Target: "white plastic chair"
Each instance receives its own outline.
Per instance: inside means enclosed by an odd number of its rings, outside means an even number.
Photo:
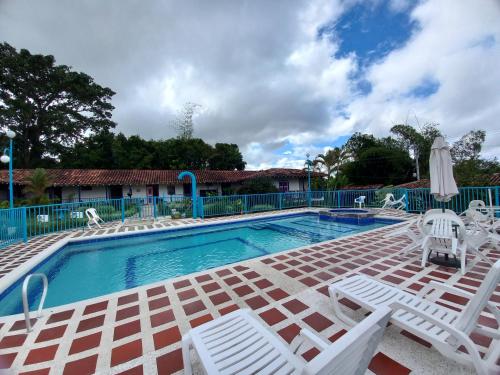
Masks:
[[[365,202],[366,196],[360,196],[356,198],[355,197],[354,203],[359,205],[359,208],[363,208],[361,207],[365,205]]]
[[[190,348],[193,347],[200,359],[201,364],[207,374],[325,374],[340,374],[344,375],[357,374],[364,374],[382,337],[390,316],[390,308],[384,307],[374,312],[335,342],[331,343],[319,337],[307,329],[302,329],[298,338],[293,341],[291,347],[286,346],[277,336],[255,319],[247,309],[235,311],[191,330],[182,340],[182,349],[185,375],[192,374],[190,355]],[[299,354],[299,350],[307,339],[322,351],[308,363]]]
[[[372,311],[383,306],[390,306],[393,312],[390,321],[395,325],[410,332],[433,345],[441,354],[465,365],[472,365],[478,374],[500,374],[500,366],[496,364],[500,357],[500,330],[482,326],[477,322],[481,313],[485,308],[489,311],[500,326],[500,310],[489,300],[500,282],[500,260],[497,260],[486,276],[477,291],[473,294],[440,282],[431,281],[421,290],[417,296],[380,282],[365,275],[355,275],[330,285],[329,292],[336,315],[345,322],[352,325],[357,323],[342,311],[339,300],[345,297],[366,309]],[[470,300],[461,312],[449,309],[424,298],[431,289],[445,293],[450,293],[467,298]],[[492,339],[488,350],[482,359],[477,347],[470,338],[471,333],[479,333]],[[465,346],[466,352],[459,350],[461,346]]]
[[[422,226],[425,236],[422,245],[422,256],[421,267],[425,267],[428,258],[431,252],[434,251],[460,258],[461,269],[461,273],[465,275],[465,266],[467,245],[464,239],[466,230],[464,222],[454,213],[442,212],[436,212],[425,216],[423,222]]]
[[[88,223],[87,224],[89,229],[91,228],[91,224],[93,223],[99,228],[101,228],[100,222],[103,223],[104,223],[104,221],[98,214],[95,208],[90,208],[85,210],[85,213],[88,219]]]
[[[36,216],[36,219],[38,223],[48,223],[49,221],[49,215],[45,214],[41,214]]]

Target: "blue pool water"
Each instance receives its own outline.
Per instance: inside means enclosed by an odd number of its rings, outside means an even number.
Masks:
[[[271,218],[245,221],[240,223],[209,225],[203,227],[110,239],[87,241],[68,245],[58,251],[41,264],[28,273],[41,272],[47,275],[49,286],[45,307],[52,307],[103,295],[223,265],[337,238],[385,226],[397,222],[388,220],[379,220],[369,225],[358,225],[342,223],[319,219],[318,215],[310,214],[298,214]],[[22,312],[21,295],[21,280],[0,295],[0,316],[8,315]],[[33,279],[30,284],[29,297],[32,309],[37,307],[41,293],[39,279]]]

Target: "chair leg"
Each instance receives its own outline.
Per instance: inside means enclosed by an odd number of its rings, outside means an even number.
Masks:
[[[461,251],[461,255],[460,253],[461,259],[461,273],[463,276],[466,272],[466,253],[465,251]]]
[[[192,375],[192,369],[190,357],[190,349],[192,341],[190,335],[188,334],[182,338],[182,351],[184,370],[184,374],[187,375]]]

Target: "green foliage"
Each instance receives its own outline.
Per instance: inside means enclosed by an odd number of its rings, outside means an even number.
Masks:
[[[0,48],[0,122],[13,130],[17,133],[14,159],[17,167],[27,168],[54,164],[56,158],[80,141],[89,133],[95,133],[112,128],[115,124],[111,119],[111,113],[114,107],[110,103],[114,93],[111,89],[100,86],[89,76],[83,73],[73,71],[67,65],[56,65],[54,57],[50,55],[33,55],[26,49],[18,50],[6,43],[1,43]]]
[[[357,185],[374,184],[400,184],[408,181],[411,177],[413,170],[413,164],[408,154],[404,150],[398,149],[392,149],[381,146],[370,147],[359,152],[359,155],[357,159],[345,165],[343,172],[348,178],[350,183]]]
[[[257,204],[259,205],[255,205],[250,208],[250,211],[256,212],[257,211],[267,211],[274,210],[277,208],[273,205],[265,204]]]
[[[214,147],[197,138],[182,139],[174,138],[163,140],[145,140],[136,135],[128,137],[121,133],[116,135],[108,131],[104,131],[89,137],[76,145],[73,150],[68,150],[61,157],[60,166],[64,168],[100,168],[104,166],[108,169],[224,169],[231,170],[244,168],[245,163],[237,145],[233,144],[217,143]]]
[[[244,170],[245,168],[246,162],[244,162],[241,152],[236,144],[216,143],[213,151],[212,155],[209,160],[210,169],[219,170],[231,170],[235,169],[240,170]]]
[[[45,170],[41,168],[37,168],[29,178],[28,183],[24,189],[25,194],[29,195],[30,197],[31,204],[48,204],[49,202],[48,196],[47,196],[45,190],[52,184]]]
[[[318,154],[313,163],[313,165],[318,165],[323,167],[328,177],[336,176],[342,166],[346,161],[348,157],[348,153],[346,148],[336,147],[328,150],[325,154]]]
[[[396,125],[391,128],[391,132],[395,134],[399,142],[401,148],[412,152],[414,158],[418,157],[421,175],[421,177],[428,177],[429,173],[429,160],[432,144],[435,138],[442,135],[440,131],[437,127],[439,125],[432,123],[428,123],[422,127],[419,131],[411,126],[406,124],[402,124]]]
[[[486,137],[486,132],[482,130],[473,130],[462,136],[460,140],[454,143],[451,149],[451,153],[454,163],[459,163],[465,161],[478,160],[482,147]]]
[[[274,184],[274,182],[271,178],[265,177],[260,177],[245,181],[242,185],[238,190],[238,194],[253,194],[270,193],[274,193],[279,191]]]

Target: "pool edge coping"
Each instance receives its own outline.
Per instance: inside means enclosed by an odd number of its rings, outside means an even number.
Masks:
[[[401,222],[389,224],[383,227],[347,235],[342,237],[277,252],[218,266],[179,276],[173,278],[169,278],[123,290],[110,293],[61,305],[45,308],[41,312],[53,313],[65,310],[71,307],[76,308],[82,305],[94,304],[103,299],[107,300],[132,293],[144,288],[152,288],[162,285],[166,282],[173,283],[180,279],[188,277],[195,277],[207,272],[207,271],[216,272],[231,265],[236,265],[252,261],[257,261],[263,258],[280,254],[286,254],[293,251],[299,251],[305,248],[327,244],[357,236],[366,234],[385,229],[388,225],[401,226],[412,218],[391,216],[383,216],[379,218],[397,220]],[[9,274],[0,280],[0,294],[17,282],[21,277],[56,252],[71,243],[85,242],[90,238],[126,237],[127,234],[164,232],[177,229],[187,229],[200,226],[207,226],[214,225],[203,222],[184,224],[180,226],[168,228],[153,228],[136,230],[129,232],[94,234],[88,237],[66,238],[59,240],[17,268],[15,272],[10,272],[18,276],[11,282],[5,286],[2,280],[7,278]],[[0,316],[0,322],[6,322],[12,320],[24,319],[24,313],[19,313],[10,315]],[[251,218],[236,218],[236,219],[216,221],[214,224],[222,223],[227,224],[235,222],[242,222],[252,220]],[[310,207],[294,213],[315,213],[318,208]],[[289,216],[292,214],[285,214],[281,213],[265,214],[258,217]],[[31,313],[36,311],[32,309]]]

